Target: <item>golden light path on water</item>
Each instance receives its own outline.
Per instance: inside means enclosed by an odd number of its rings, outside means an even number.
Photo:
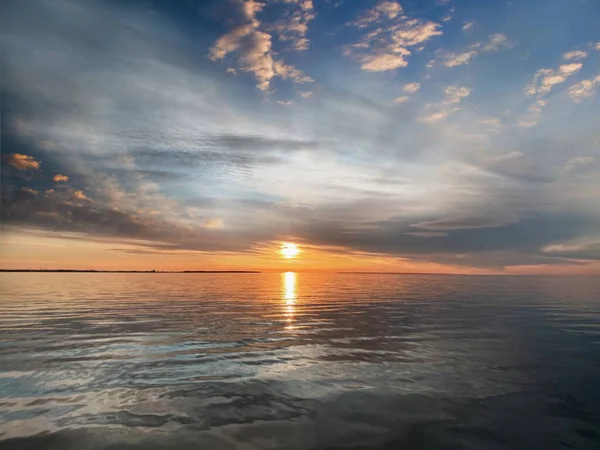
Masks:
[[[294,319],[295,312],[296,294],[296,274],[293,272],[287,272],[282,274],[283,297],[286,307],[285,317],[286,317],[288,324],[285,329],[292,329],[294,328],[292,324]]]

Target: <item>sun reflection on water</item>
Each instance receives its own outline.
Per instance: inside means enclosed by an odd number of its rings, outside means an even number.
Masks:
[[[287,324],[286,329],[293,329],[294,327],[292,324],[294,320],[295,311],[296,295],[296,274],[293,272],[287,272],[282,274],[282,283],[283,287],[282,292],[282,296],[286,306],[284,315],[286,318]]]

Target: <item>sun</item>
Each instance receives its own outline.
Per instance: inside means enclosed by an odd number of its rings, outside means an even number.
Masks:
[[[284,258],[289,259],[296,257],[299,253],[299,249],[297,245],[292,243],[283,243],[281,247],[280,252]]]

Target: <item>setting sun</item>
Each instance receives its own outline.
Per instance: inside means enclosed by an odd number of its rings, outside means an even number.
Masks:
[[[284,258],[289,259],[296,257],[299,253],[299,249],[298,246],[292,243],[283,243],[281,247],[280,252]]]

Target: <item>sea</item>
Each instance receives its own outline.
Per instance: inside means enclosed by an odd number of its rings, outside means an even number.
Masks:
[[[0,450],[237,449],[445,449],[502,450],[600,449],[600,277],[484,276],[374,274],[285,273],[210,274],[138,273],[0,273]]]

